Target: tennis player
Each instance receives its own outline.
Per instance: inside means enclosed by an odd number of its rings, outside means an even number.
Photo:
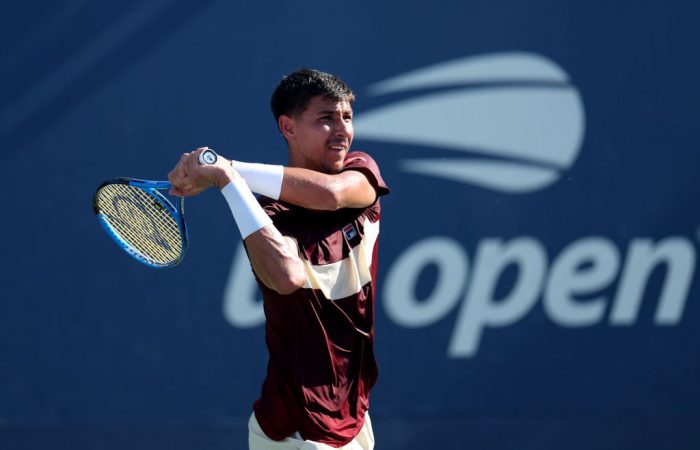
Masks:
[[[288,163],[287,167],[226,160],[220,156],[214,165],[199,165],[198,156],[206,147],[184,154],[169,176],[175,195],[196,195],[212,185],[219,188],[229,205],[241,235],[263,297],[266,320],[266,341],[269,353],[267,375],[249,421],[249,449],[373,449],[374,437],[368,412],[370,391],[377,377],[374,349],[374,315],[380,211],[379,197],[389,192],[376,163],[368,154],[350,150],[353,138],[352,109],[354,95],[348,86],[336,76],[315,70],[301,69],[284,77],[272,95],[271,106],[280,131],[287,143]]]

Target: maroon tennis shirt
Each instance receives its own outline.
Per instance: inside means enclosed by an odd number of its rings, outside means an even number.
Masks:
[[[281,233],[296,240],[307,275],[306,285],[289,295],[281,295],[256,279],[263,295],[266,320],[266,341],[269,353],[268,369],[261,396],[255,403],[253,409],[261,428],[270,439],[281,440],[298,431],[303,438],[335,446],[345,445],[358,434],[363,425],[371,388],[377,377],[377,367],[373,351],[374,330],[373,326],[380,212],[379,197],[389,192],[376,163],[368,154],[352,151],[346,156],[344,170],[355,170],[364,174],[377,191],[377,201],[366,208],[316,211],[261,197],[259,201]]]

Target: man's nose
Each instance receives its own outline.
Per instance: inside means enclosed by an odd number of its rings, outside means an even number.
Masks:
[[[343,119],[339,119],[341,120],[336,121],[335,132],[337,136],[341,136],[346,137],[350,136],[352,131],[352,123]]]

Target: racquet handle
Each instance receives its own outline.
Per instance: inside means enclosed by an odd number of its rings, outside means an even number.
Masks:
[[[207,149],[200,153],[198,158],[199,160],[200,165],[208,165],[215,164],[218,159],[218,154],[217,156],[216,152],[211,149]]]

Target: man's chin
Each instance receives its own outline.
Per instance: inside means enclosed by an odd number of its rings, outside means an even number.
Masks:
[[[342,171],[344,167],[343,165],[338,166],[340,167],[335,166],[331,167],[324,167],[323,166],[322,171],[327,174],[334,175],[342,172]]]
[[[324,173],[333,174],[341,173],[344,167],[344,160],[341,160],[336,162],[325,164],[324,164],[322,168]]]

